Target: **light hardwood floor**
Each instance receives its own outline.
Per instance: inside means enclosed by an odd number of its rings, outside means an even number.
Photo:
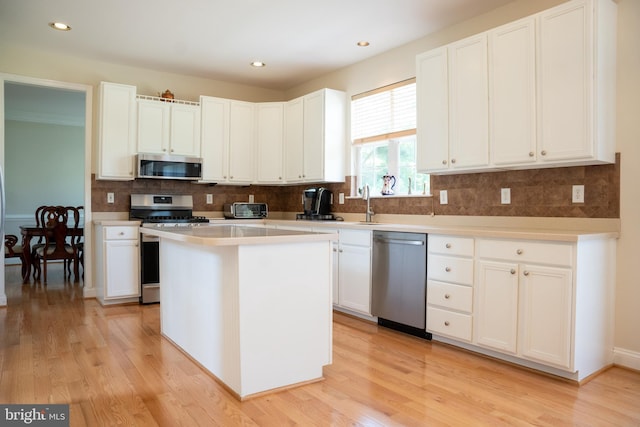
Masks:
[[[373,324],[336,313],[334,317],[334,363],[324,369],[324,381],[240,402],[233,398],[213,379],[159,335],[159,306],[132,305],[104,308],[94,300],[82,300],[82,285],[65,282],[60,268],[51,268],[49,286],[20,284],[18,267],[7,267],[8,308],[0,309],[0,403],[70,403],[71,426],[151,425],[172,426],[486,426],[567,426],[640,426],[640,373],[618,368],[608,370],[581,387],[436,343],[432,343],[385,329]]]

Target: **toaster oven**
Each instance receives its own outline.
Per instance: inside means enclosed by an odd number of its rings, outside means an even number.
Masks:
[[[224,217],[228,219],[263,219],[268,217],[268,207],[266,203],[253,203],[237,202],[230,204],[224,204],[223,211]]]

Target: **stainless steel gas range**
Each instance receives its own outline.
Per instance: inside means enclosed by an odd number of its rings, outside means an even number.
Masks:
[[[210,222],[207,218],[193,215],[193,197],[189,195],[131,194],[131,202],[130,219],[142,220],[142,227],[182,227],[202,225],[206,225]],[[144,304],[160,302],[160,286],[161,282],[159,260],[159,241],[158,237],[141,234],[141,282],[140,302]]]

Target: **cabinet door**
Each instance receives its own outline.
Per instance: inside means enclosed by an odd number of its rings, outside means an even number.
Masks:
[[[518,265],[514,263],[503,263],[484,261],[478,261],[478,279],[476,285],[476,305],[474,321],[474,327],[475,343],[486,347],[513,354],[517,353],[518,311]]]
[[[490,112],[491,162],[496,165],[531,163],[536,161],[535,82],[535,29],[533,17],[503,26],[489,32]]]
[[[257,105],[257,130],[256,134],[257,142],[257,179],[258,183],[272,183],[277,184],[283,182],[283,163],[284,103],[263,103]]]
[[[138,152],[145,153],[151,153],[168,154],[169,144],[169,132],[170,124],[169,120],[170,112],[170,104],[163,102],[148,100],[138,100]]]
[[[343,307],[355,310],[370,315],[371,263],[371,251],[370,247],[356,246],[340,244],[339,249],[339,305]]]
[[[99,139],[99,156],[98,179],[123,180],[134,180],[134,156],[136,152],[135,140],[136,136],[136,103],[135,99],[136,93],[136,87],[132,86],[102,82],[100,86],[98,131]]]
[[[303,142],[304,138],[303,125],[304,106],[302,97],[293,100],[286,103],[285,107],[284,126],[285,168],[285,180],[288,182],[299,182],[303,181]]]
[[[521,353],[523,357],[540,362],[571,369],[573,302],[572,289],[572,269],[544,267],[531,265],[522,265],[521,286]]]
[[[203,181],[210,182],[225,182],[228,176],[229,140],[230,100],[204,96],[200,98],[201,110],[201,156],[203,160],[202,173],[203,171]]]
[[[487,34],[480,35],[468,38],[450,45],[449,50],[449,103],[450,131],[449,147],[450,167],[456,169],[472,168],[489,165],[488,109]]]
[[[304,97],[303,122],[303,178],[307,181],[320,181],[324,180],[325,155],[324,151],[325,137],[325,102],[324,91],[317,91]]]
[[[449,107],[448,82],[447,48],[443,47],[428,52],[417,57],[417,169],[422,172],[434,172],[447,169],[449,165],[449,117],[448,113]]]
[[[231,101],[230,108],[229,143],[229,182],[240,183],[252,183],[255,179],[254,159],[255,157],[255,126],[254,122],[255,118],[255,108],[254,104],[247,102],[235,101]]]
[[[139,272],[139,261],[140,257],[138,240],[114,240],[104,242],[105,252],[105,298],[135,297],[140,295]]]
[[[584,3],[569,2],[565,7],[558,7],[540,14],[539,78],[538,86],[540,125],[541,161],[552,160],[585,158],[593,155],[592,135],[589,126],[593,119],[591,105],[593,93],[591,89],[594,76],[591,69],[593,49],[587,27],[591,20],[591,9]]]
[[[195,105],[177,104],[171,104],[170,149],[170,153],[173,154],[199,157],[201,152],[200,147],[200,107]]]

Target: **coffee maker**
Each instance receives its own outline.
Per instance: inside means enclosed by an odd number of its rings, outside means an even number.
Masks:
[[[332,197],[332,192],[323,187],[311,187],[313,188],[308,188],[303,191],[303,199],[304,213],[295,215],[297,219],[310,220],[333,220],[336,218],[330,212]]]

